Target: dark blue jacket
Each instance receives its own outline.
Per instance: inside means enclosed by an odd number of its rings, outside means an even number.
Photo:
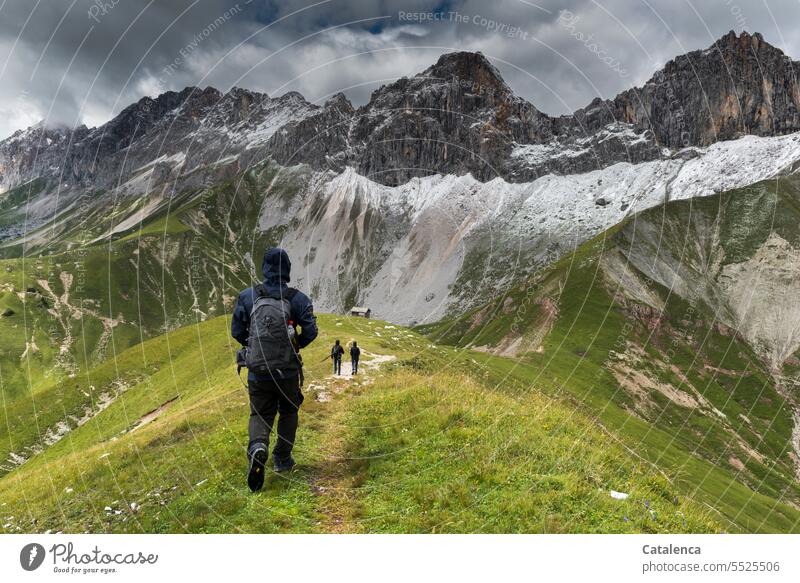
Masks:
[[[270,248],[265,253],[262,265],[262,270],[264,277],[264,285],[267,291],[287,291],[290,278],[291,265],[288,255],[282,248]],[[296,326],[300,326],[301,332],[296,338],[298,348],[302,349],[313,341],[318,336],[318,331],[311,301],[306,295],[298,290],[290,300],[291,318]],[[231,333],[234,339],[244,346],[248,344],[249,330],[249,321],[256,294],[253,288],[249,287],[240,293],[232,317]],[[267,380],[272,378],[268,375],[258,375],[249,371],[248,378],[252,380]]]

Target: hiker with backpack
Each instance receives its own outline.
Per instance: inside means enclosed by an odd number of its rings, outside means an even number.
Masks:
[[[358,363],[360,356],[361,351],[359,347],[357,346],[357,342],[354,340],[350,349],[351,363],[351,369],[353,375],[357,374],[358,367]]]
[[[340,344],[340,340],[336,339],[334,345],[331,350],[331,357],[333,361],[333,374],[341,375],[341,368],[342,358],[344,354],[344,348]]]
[[[271,431],[277,414],[277,437],[273,452],[273,463],[276,473],[291,470],[296,463],[291,455],[298,425],[298,410],[302,402],[302,361],[299,351],[314,340],[318,333],[312,302],[305,294],[289,286],[291,265],[288,254],[281,248],[270,248],[265,253],[262,265],[263,283],[240,292],[232,318],[231,334],[244,348],[237,353],[237,364],[248,367],[248,390],[250,403],[247,486],[254,492],[262,489]]]

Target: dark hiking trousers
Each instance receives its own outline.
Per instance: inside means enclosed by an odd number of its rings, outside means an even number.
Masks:
[[[277,441],[273,450],[273,456],[283,461],[290,456],[294,444],[298,423],[298,410],[303,400],[298,376],[286,379],[248,380],[248,389],[250,398],[249,441],[248,452],[257,444],[262,444],[268,448],[270,435],[276,416],[278,416],[277,429]]]
[[[351,357],[351,362],[352,374],[356,374],[358,370],[358,365],[359,359],[354,357],[352,359]]]
[[[341,369],[342,359],[340,358],[334,358],[333,361],[333,373],[336,374],[340,375],[341,373]]]

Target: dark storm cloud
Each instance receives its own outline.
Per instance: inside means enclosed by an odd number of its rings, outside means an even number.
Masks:
[[[235,41],[246,16],[246,5],[214,0],[185,0],[124,2],[120,0],[28,1],[12,0],[3,4],[0,14],[0,55],[5,67],[0,69],[4,97],[2,106],[6,124],[15,115],[25,117],[35,114],[54,124],[62,123],[73,124],[76,120],[101,121],[142,94],[139,85],[149,70],[158,69],[171,62],[190,46],[197,51],[211,51]],[[192,41],[216,20],[214,32],[192,45]],[[178,74],[174,80],[180,84],[190,78],[186,71],[182,80]]]
[[[455,50],[480,50],[496,64],[512,88],[547,113],[566,113],[587,104],[594,96],[608,97],[648,79],[658,65],[678,54],[708,46],[729,30],[757,32],[795,58],[800,57],[800,32],[792,25],[800,14],[799,0],[777,0],[764,2],[719,0],[688,2],[680,0],[539,1],[431,0],[328,1],[226,0],[7,0],[0,10],[0,137],[45,118],[48,124],[101,123],[139,97],[193,85],[212,85],[224,90],[237,85],[278,94],[295,89],[317,102],[342,89],[355,103],[363,103],[378,86],[393,79],[422,71],[443,53]]]

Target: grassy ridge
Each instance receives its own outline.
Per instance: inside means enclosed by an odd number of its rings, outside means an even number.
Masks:
[[[692,254],[709,257],[715,252],[737,262],[753,254],[774,230],[793,243],[799,239],[788,230],[797,195],[792,182],[777,191],[772,183],[704,199],[676,202],[641,214],[590,241],[531,280],[510,290],[507,296],[453,320],[418,329],[437,341],[458,346],[483,346],[502,351],[515,346],[519,364],[509,368],[501,358],[485,357],[486,367],[503,369],[496,372],[536,383],[552,394],[567,395],[604,425],[619,432],[646,459],[674,475],[703,502],[723,513],[730,527],[747,531],[800,531],[800,491],[792,455],[792,402],[779,390],[772,369],[735,331],[720,324],[713,305],[689,301],[630,266],[627,288],[608,275],[628,256],[645,257],[644,264],[689,270],[704,263]],[[721,238],[711,241],[711,232],[722,232]],[[644,291],[630,293],[637,284]]]
[[[260,276],[256,268],[265,247],[276,242],[275,233],[258,233],[257,220],[265,192],[278,201],[296,186],[291,170],[280,171],[273,165],[265,164],[202,192],[183,192],[161,202],[145,222],[120,231],[109,239],[89,242],[113,229],[121,218],[148,204],[150,197],[114,200],[113,210],[87,211],[58,226],[45,225],[32,238],[42,240],[31,248],[38,253],[21,257],[21,245],[2,249],[6,259],[0,261],[0,376],[6,429],[0,431],[0,476],[14,466],[13,456],[29,457],[51,443],[57,422],[73,428],[106,397],[148,372],[135,363],[116,364],[112,359],[143,340],[229,311],[238,291]],[[90,371],[97,381],[84,387]]]
[[[430,376],[405,371],[389,377],[383,384],[366,390],[342,413],[340,425],[348,428],[345,439],[352,475],[341,483],[354,489],[356,506],[349,519],[361,532],[606,532],[713,532],[721,528],[698,505],[686,501],[675,487],[646,464],[637,461],[579,413],[534,391],[514,396],[463,375],[440,373]],[[613,488],[631,495],[625,502],[613,499],[609,493]]]
[[[0,480],[4,531],[135,532],[430,532],[434,531],[615,532],[713,531],[722,527],[658,473],[597,430],[588,419],[560,401],[532,391],[507,390],[465,375],[428,373],[446,360],[454,371],[471,365],[472,356],[433,346],[421,336],[377,322],[320,315],[323,335],[306,353],[308,388],[296,450],[299,466],[290,476],[270,476],[262,494],[251,495],[244,485],[247,404],[244,389],[234,375],[226,318],[218,318],[153,339],[116,356],[119,369],[143,373],[109,407]],[[331,380],[324,358],[332,338],[359,339],[369,382]],[[373,354],[399,357],[397,364],[369,369],[369,359]],[[612,500],[607,490],[614,488],[631,493],[627,501]],[[328,403],[314,400],[315,392],[324,389],[334,396]]]

